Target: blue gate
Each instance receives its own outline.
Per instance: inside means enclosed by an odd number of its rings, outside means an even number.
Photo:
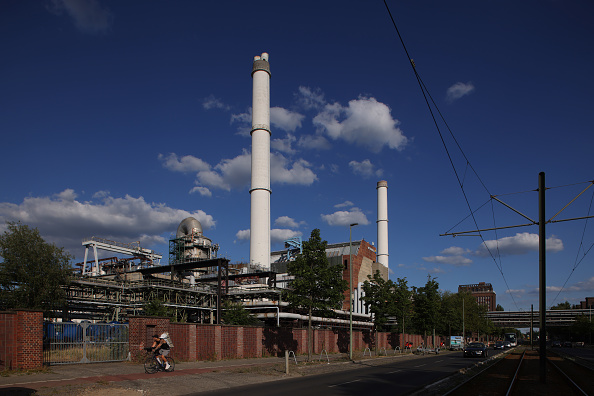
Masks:
[[[129,333],[128,324],[116,323],[99,323],[45,322],[44,327],[43,354],[45,364],[54,365],[61,364],[107,362],[121,361],[129,359]]]

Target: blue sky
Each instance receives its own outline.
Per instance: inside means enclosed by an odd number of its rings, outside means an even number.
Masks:
[[[479,236],[440,237],[474,210],[479,228],[527,223],[524,218],[488,198],[494,195],[536,221],[538,172],[545,172],[547,187],[565,186],[547,191],[547,218],[552,217],[593,180],[594,36],[594,5],[589,1],[387,1],[419,75],[454,136],[438,118],[447,153],[383,1],[276,1],[244,2],[61,0],[28,2],[5,0],[0,7],[0,131],[3,139],[0,148],[0,221],[19,221],[38,228],[43,236],[83,259],[82,238],[97,236],[124,242],[136,241],[167,256],[168,240],[183,217],[194,216],[202,222],[205,235],[220,245],[220,253],[234,262],[249,260],[249,209],[251,70],[253,57],[268,51],[271,65],[272,183],[271,201],[273,250],[280,249],[285,238],[296,236],[307,238],[315,227],[329,243],[349,241],[349,223],[358,222],[352,238],[376,242],[376,182],[388,180],[390,278],[407,277],[410,285],[422,286],[431,273],[445,290],[456,291],[459,284],[491,282],[505,310],[538,307],[538,230],[536,226],[482,233],[494,256],[486,255]],[[594,221],[579,220],[548,225],[548,305],[566,300],[575,303],[594,294]],[[556,218],[587,216],[593,194],[590,188]],[[476,229],[472,219],[467,219],[453,229],[459,231]]]

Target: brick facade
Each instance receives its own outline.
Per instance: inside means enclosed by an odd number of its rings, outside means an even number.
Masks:
[[[32,369],[42,367],[43,363],[43,313],[40,311],[11,311],[7,312],[0,312],[0,370]]]

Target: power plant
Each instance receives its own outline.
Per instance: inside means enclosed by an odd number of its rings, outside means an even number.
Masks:
[[[228,259],[218,257],[219,245],[204,235],[201,223],[193,217],[183,218],[169,244],[168,264],[161,264],[162,255],[141,247],[139,243],[127,244],[93,237],[82,241],[85,248],[84,262],[77,264],[79,269],[67,291],[67,310],[54,313],[63,320],[80,319],[103,320],[125,320],[128,316],[145,314],[147,303],[157,301],[172,312],[178,320],[203,323],[220,323],[222,299],[230,299],[242,303],[259,319],[279,326],[286,323],[292,325],[307,318],[302,312],[290,311],[287,303],[281,301],[281,292],[290,286],[291,277],[287,273],[287,264],[303,251],[301,238],[287,239],[284,250],[271,252],[270,231],[271,227],[270,150],[270,67],[267,53],[254,57],[252,68],[253,92],[251,139],[252,144],[250,201],[250,262],[230,264]],[[377,247],[364,240],[331,244],[327,246],[326,254],[331,265],[343,266],[343,279],[349,279],[351,267],[354,281],[352,293],[353,301],[346,297],[341,310],[335,310],[336,318],[314,318],[319,325],[338,326],[349,324],[349,310],[352,303],[355,326],[369,329],[372,325],[371,316],[360,299],[364,294],[362,284],[377,271],[388,280],[388,223],[387,180],[377,182]],[[111,252],[125,257],[99,258],[98,250]],[[95,256],[88,262],[90,248]]]

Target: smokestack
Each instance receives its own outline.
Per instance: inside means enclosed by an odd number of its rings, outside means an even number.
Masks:
[[[270,139],[271,135],[270,126],[270,69],[267,52],[254,57],[252,73],[253,83],[252,126],[251,132],[252,140],[251,169],[251,187],[250,191],[251,203],[250,251],[250,263],[262,265],[266,270],[270,268],[270,151]]]
[[[382,264],[388,269],[388,260],[389,256],[388,251],[388,218],[387,195],[388,186],[387,181],[384,180],[377,182],[377,262]]]

